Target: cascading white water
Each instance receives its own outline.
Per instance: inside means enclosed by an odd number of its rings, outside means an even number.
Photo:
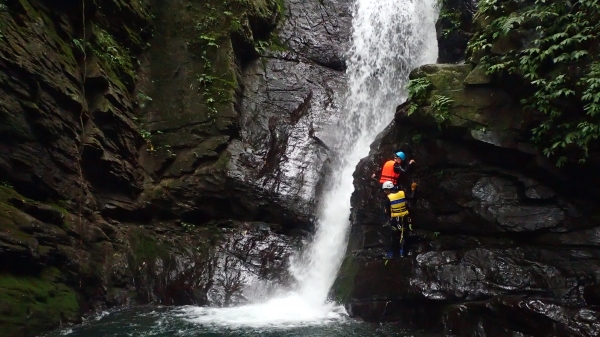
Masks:
[[[353,191],[353,173],[359,160],[368,154],[370,144],[378,133],[391,121],[396,107],[406,99],[405,87],[410,70],[424,63],[435,63],[437,58],[437,43],[435,31],[435,0],[359,0],[355,3],[353,26],[353,45],[348,62],[348,92],[344,104],[337,150],[339,158],[322,199],[318,230],[305,258],[292,264],[292,270],[299,281],[301,297],[316,304],[324,302],[333,283],[345,250],[350,211],[350,197]]]
[[[436,0],[356,0],[354,8],[352,46],[347,64],[348,90],[343,107],[338,136],[339,142],[336,148],[339,158],[327,185],[321,204],[317,230],[313,240],[304,253],[292,259],[290,269],[297,282],[297,287],[287,295],[264,303],[234,308],[194,308],[187,312],[197,322],[217,324],[251,326],[309,324],[321,323],[341,317],[342,307],[327,301],[327,295],[334,281],[345,252],[350,212],[350,199],[353,189],[353,173],[359,160],[368,154],[370,144],[378,133],[391,121],[396,107],[406,99],[406,87],[409,71],[422,64],[435,63],[437,58],[437,43],[435,31]]]

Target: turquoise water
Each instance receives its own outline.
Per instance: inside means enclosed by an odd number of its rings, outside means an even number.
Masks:
[[[206,323],[196,323],[188,307],[165,308],[147,307],[135,307],[104,314],[89,318],[83,324],[58,330],[43,336],[48,337],[68,336],[73,337],[139,337],[146,336],[165,337],[170,336],[193,337],[252,337],[256,336],[267,337],[349,337],[353,336],[408,337],[433,337],[438,335],[428,334],[402,329],[391,324],[377,324],[363,323],[347,318],[341,320],[325,321],[317,325],[292,325],[266,326],[258,328],[235,327]]]

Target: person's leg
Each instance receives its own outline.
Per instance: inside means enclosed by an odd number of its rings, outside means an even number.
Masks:
[[[392,258],[394,253],[393,254],[392,246],[394,239],[394,232],[393,227],[389,226],[386,226],[386,234],[389,239],[388,249],[385,256],[383,257],[386,259],[390,259]]]
[[[392,218],[391,224],[394,229],[391,236],[390,246],[390,250],[388,251],[392,252],[392,255],[395,256],[398,254],[399,248],[400,232],[398,229],[398,223],[397,218]]]

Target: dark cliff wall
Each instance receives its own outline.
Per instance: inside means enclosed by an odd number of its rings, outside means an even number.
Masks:
[[[524,109],[520,101],[528,92],[526,82],[518,71],[509,77],[486,74],[487,66],[478,62],[483,57],[480,52],[463,65],[444,64],[423,66],[411,74],[412,99],[398,108],[394,122],[383,131],[371,146],[371,153],[358,164],[354,177],[355,191],[352,197],[352,227],[347,255],[336,284],[336,294],[345,302],[352,315],[371,321],[396,321],[406,324],[415,324],[456,336],[595,336],[599,335],[600,241],[598,165],[593,157],[584,164],[576,164],[570,158],[566,166],[557,168],[555,159],[543,153],[544,144],[534,142],[531,130],[545,121],[545,115],[532,109]],[[380,212],[380,202],[384,197],[377,182],[368,178],[398,149],[417,161],[415,172],[403,178],[405,186],[414,179],[419,183],[417,200],[412,209],[414,231],[408,231],[409,256],[387,262],[380,258],[389,245]],[[527,47],[525,26],[519,32],[500,39],[488,53],[509,59],[506,53]],[[505,16],[530,2],[508,2]],[[489,17],[478,29],[489,27],[493,18]],[[590,143],[590,150],[596,148],[597,143]]]
[[[138,160],[138,148],[142,143],[138,127],[133,121],[135,110],[132,92],[135,85],[136,55],[140,53],[151,33],[150,13],[140,2],[116,1],[57,2],[55,1],[3,1],[0,5],[0,176],[3,184],[0,199],[0,253],[2,261],[0,281],[1,305],[0,324],[7,335],[31,334],[62,322],[77,320],[81,309],[100,292],[106,292],[101,287],[106,276],[102,266],[108,258],[121,259],[114,253],[118,242],[124,243],[124,228],[120,230],[101,216],[107,200],[118,198],[132,202],[142,189],[143,175]]]
[[[468,41],[471,40],[473,28],[473,17],[477,9],[478,0],[440,0],[438,3],[440,12],[436,25],[439,53],[437,63],[457,63],[465,61],[465,53]]]
[[[0,2],[0,277],[0,327],[10,336],[32,335],[62,323],[78,321],[82,313],[127,304],[143,303],[228,305],[245,301],[243,290],[248,281],[285,282],[287,255],[298,244],[294,230],[310,228],[318,179],[328,158],[327,127],[336,120],[336,96],[344,82],[343,45],[350,31],[349,1],[176,1],[98,0],[86,2],[30,0],[8,0]]]

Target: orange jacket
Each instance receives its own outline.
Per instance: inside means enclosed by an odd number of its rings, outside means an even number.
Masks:
[[[383,183],[387,181],[391,181],[395,185],[397,184],[397,180],[400,175],[399,173],[395,173],[394,170],[395,161],[393,160],[389,160],[384,164],[379,182]]]

